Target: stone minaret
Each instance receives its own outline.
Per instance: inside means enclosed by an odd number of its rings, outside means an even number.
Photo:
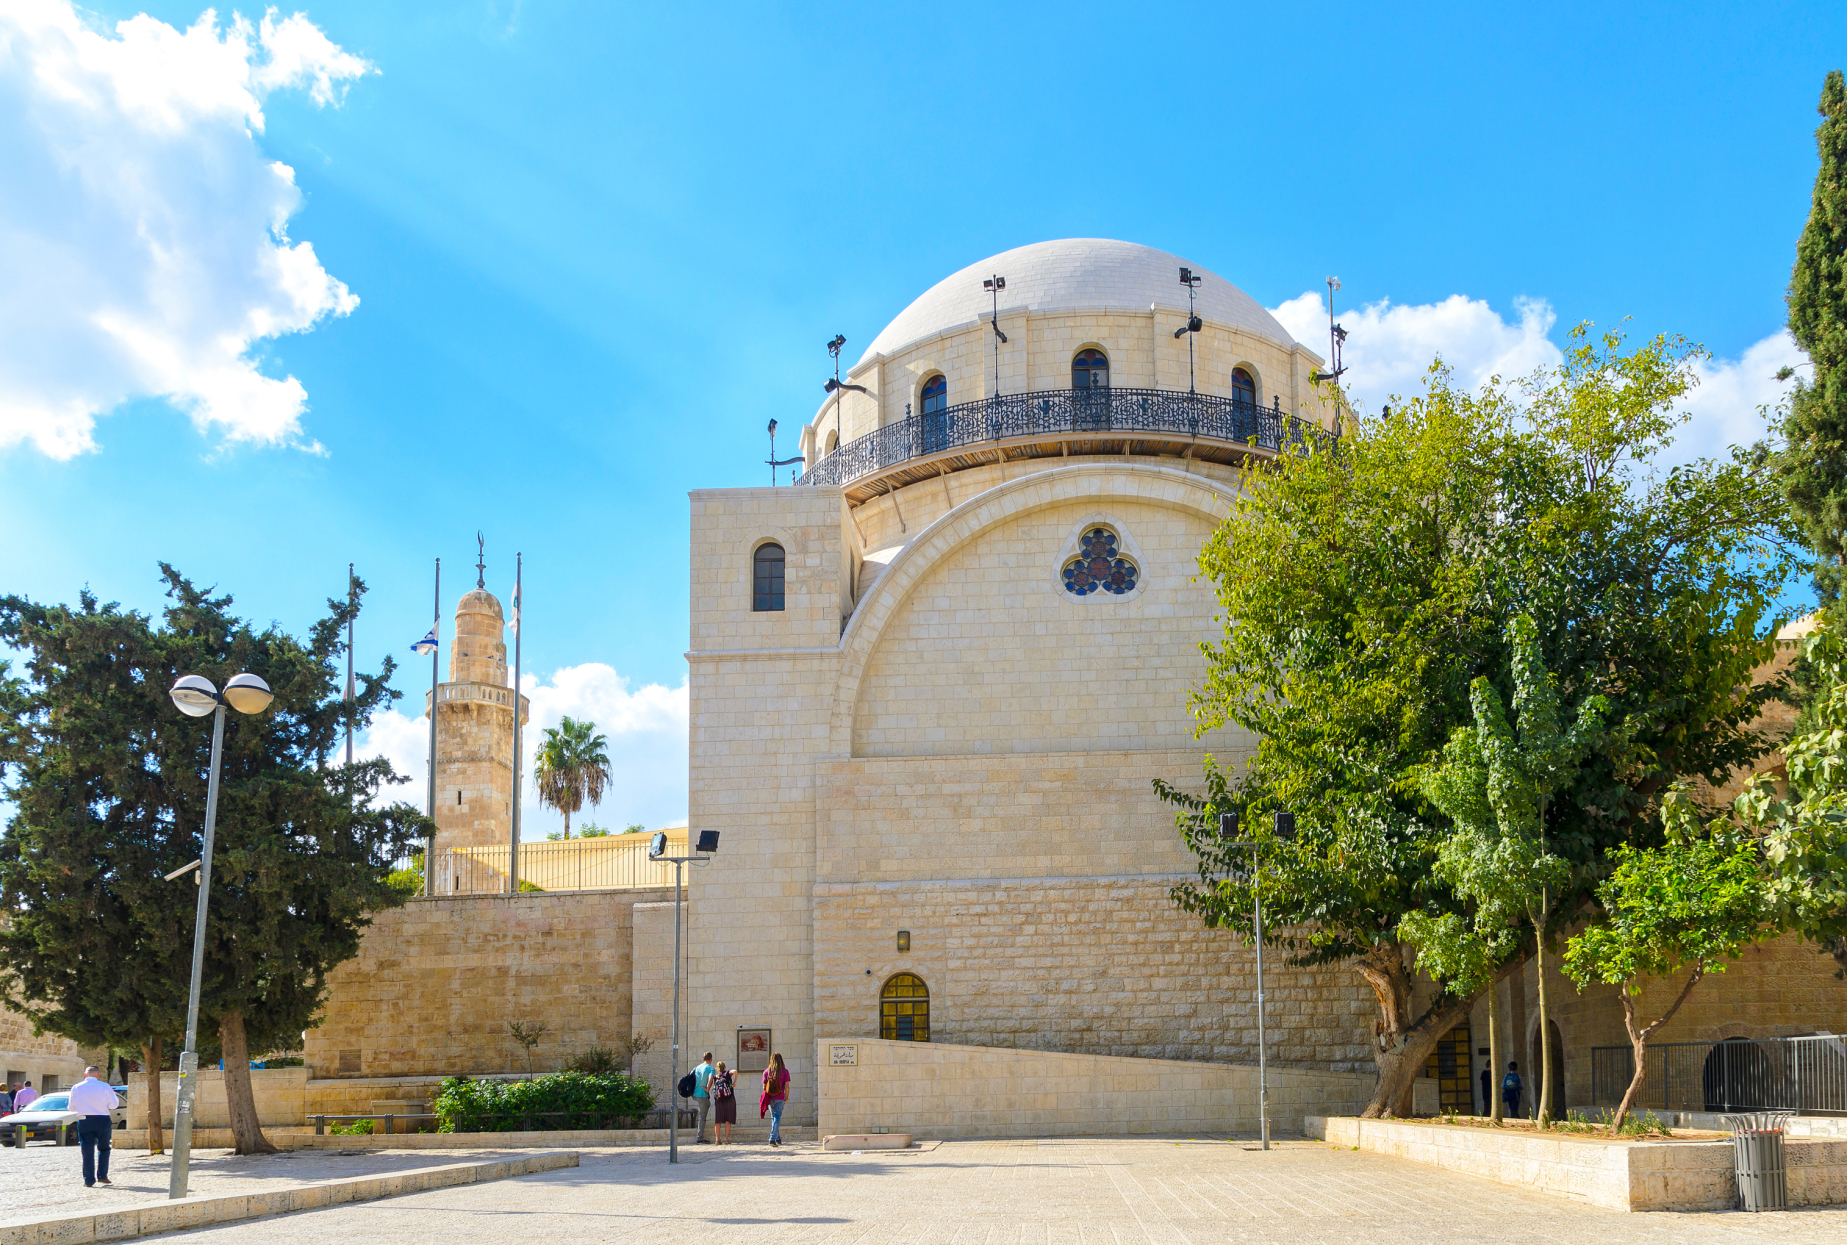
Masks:
[[[502,605],[478,578],[478,588],[463,596],[457,606],[451,642],[449,681],[438,686],[436,793],[437,850],[479,846],[505,846],[509,841],[511,822],[513,725]],[[529,721],[529,702],[522,695],[520,707],[522,725]]]

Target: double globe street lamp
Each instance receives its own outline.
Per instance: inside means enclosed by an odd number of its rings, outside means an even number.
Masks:
[[[199,871],[191,979],[184,1050],[180,1058],[169,1199],[181,1199],[187,1195],[197,1067],[196,1040],[215,825],[218,802],[226,706],[245,714],[259,714],[273,701],[273,692],[262,678],[242,672],[229,680],[221,694],[208,679],[193,674],[179,678],[169,693],[179,711],[193,717],[215,714],[201,857],[198,861],[166,876],[170,882],[197,867]]]

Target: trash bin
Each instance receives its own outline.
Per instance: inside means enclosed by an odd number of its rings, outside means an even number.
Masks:
[[[1740,1209],[1751,1212],[1788,1209],[1785,1139],[1785,1125],[1794,1112],[1769,1111],[1725,1116],[1733,1132],[1736,1177]]]

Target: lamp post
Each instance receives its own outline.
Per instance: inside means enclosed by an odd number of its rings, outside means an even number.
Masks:
[[[214,722],[201,857],[197,863],[197,899],[190,988],[184,1050],[180,1057],[169,1199],[180,1199],[187,1196],[197,1065],[196,1041],[216,815],[218,802],[226,705],[244,714],[258,714],[268,707],[274,696],[264,679],[242,672],[228,681],[221,695],[208,679],[195,675],[181,676],[170,691],[171,700],[185,715],[196,717],[214,714]],[[171,881],[192,870],[191,864],[166,877]]]
[[[1263,920],[1261,904],[1261,843],[1254,841],[1234,841],[1238,826],[1238,813],[1226,810],[1219,816],[1219,834],[1225,846],[1248,851],[1251,860],[1257,978],[1257,1011],[1259,1052],[1260,1125],[1263,1151],[1271,1149],[1267,1094],[1267,1067],[1263,970]],[[1296,831],[1293,812],[1278,810],[1274,815],[1273,838],[1286,842],[1294,839]]]
[[[649,859],[673,862],[675,868],[674,901],[675,941],[673,976],[672,1029],[669,1085],[670,1135],[669,1162],[677,1165],[678,1075],[678,1059],[680,1041],[681,926],[680,922],[682,866],[688,864],[707,865],[718,849],[719,831],[700,831],[696,843],[694,856],[667,856],[667,834],[658,831],[652,836],[648,852]]]

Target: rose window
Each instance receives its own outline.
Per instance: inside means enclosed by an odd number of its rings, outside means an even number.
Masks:
[[[1121,555],[1116,534],[1107,528],[1097,527],[1085,532],[1080,540],[1078,554],[1062,569],[1064,588],[1076,596],[1087,596],[1101,591],[1119,595],[1131,592],[1137,585],[1139,571],[1134,562]]]

